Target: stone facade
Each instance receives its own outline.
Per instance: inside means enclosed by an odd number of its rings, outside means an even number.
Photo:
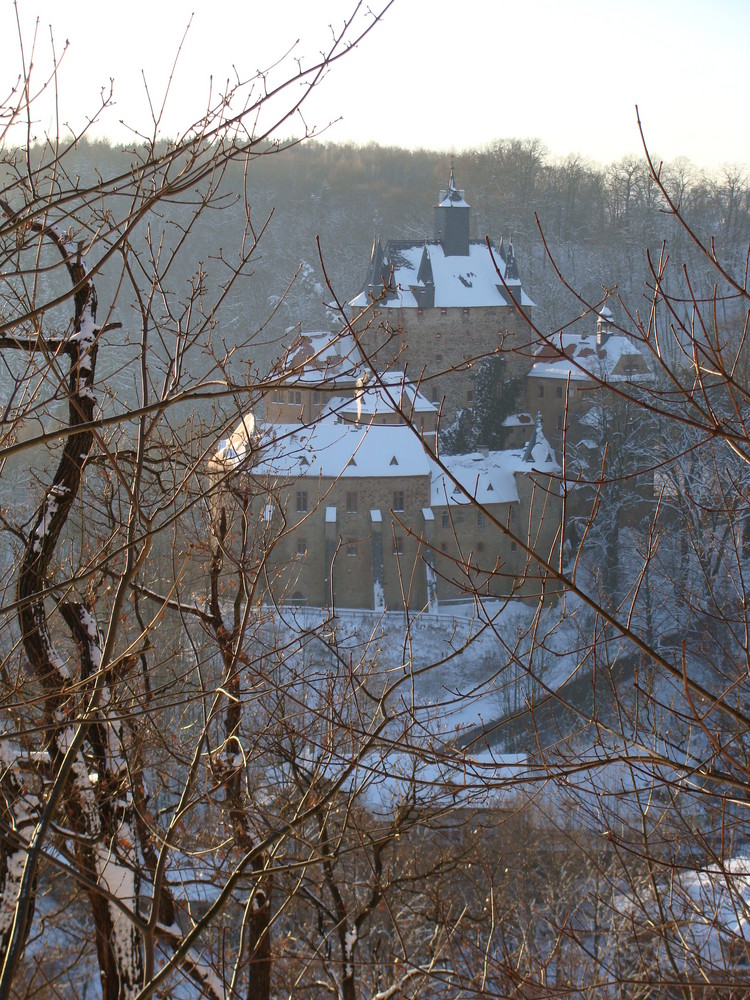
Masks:
[[[266,597],[272,602],[380,610],[407,607],[419,610],[480,593],[485,595],[548,596],[554,591],[527,552],[526,546],[552,564],[558,559],[561,534],[561,506],[557,464],[538,424],[524,450],[450,457],[440,464],[409,425],[350,424],[329,410],[311,427],[279,425],[254,442],[254,456],[237,452],[237,433],[221,445],[215,463],[236,464],[257,521],[256,537],[264,536]],[[508,528],[518,540],[509,538],[503,529]]]
[[[442,421],[452,421],[458,409],[474,405],[474,367],[478,360],[500,349],[507,353],[509,374],[526,374],[532,362],[531,331],[524,317],[530,315],[533,304],[521,285],[512,243],[506,248],[502,240],[488,248],[486,240],[469,239],[471,226],[470,207],[455,185],[452,169],[448,188],[439,194],[433,239],[414,242],[391,239],[384,249],[377,238],[374,243],[367,277],[361,292],[348,304],[349,319],[376,367],[382,371],[395,364],[440,409]]]

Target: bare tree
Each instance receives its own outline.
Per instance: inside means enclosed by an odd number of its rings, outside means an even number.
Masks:
[[[277,80],[266,74],[238,84],[177,140],[162,139],[158,115],[117,173],[83,182],[68,167],[80,135],[5,150],[2,161],[0,245],[3,279],[0,320],[4,394],[2,441],[6,586],[3,605],[2,839],[0,843],[0,997],[37,987],[56,989],[55,977],[99,978],[102,996],[147,996],[184,977],[201,996],[270,996],[270,875],[274,846],[314,812],[302,796],[270,824],[253,823],[264,793],[243,779],[243,755],[261,761],[262,731],[249,748],[239,743],[241,672],[260,685],[263,659],[252,639],[260,625],[251,613],[253,575],[242,561],[235,607],[228,611],[218,591],[223,557],[220,521],[207,565],[192,559],[186,523],[199,514],[211,523],[204,458],[220,432],[252,407],[255,389],[232,365],[239,343],[222,344],[216,335],[223,301],[246,274],[267,222],[254,219],[248,199],[228,197],[221,185],[229,169],[279,151],[273,132],[293,119],[316,82],[381,17],[356,8],[318,61]],[[205,264],[198,263],[181,291],[171,290],[189,236],[203,214],[223,207],[244,219],[237,252],[219,251],[210,287]],[[82,950],[74,961],[50,959],[65,943],[66,928],[45,918],[50,905],[65,897],[61,885],[86,907],[76,909]],[[26,76],[4,105],[0,118],[6,131],[32,115],[32,80]],[[203,907],[191,887],[211,870],[212,891]],[[105,279],[113,296],[99,305],[96,287]],[[196,566],[202,566],[210,587],[204,603]],[[334,794],[343,777],[317,798],[315,808]],[[278,109],[265,125],[260,113],[276,101]]]
[[[439,650],[433,643],[437,621],[406,604],[398,619],[375,615],[356,632],[331,611],[263,605],[282,532],[270,530],[263,505],[278,483],[258,490],[252,474],[262,442],[250,416],[263,394],[296,388],[295,371],[255,367],[253,335],[225,341],[221,310],[248,275],[268,219],[256,218],[246,180],[258,158],[278,154],[273,132],[300,109],[297,95],[258,132],[255,123],[271,97],[305,93],[370,25],[358,8],[317,64],[226,96],[245,101],[232,113],[224,99],[180,139],[162,140],[158,121],[113,174],[81,181],[72,169],[75,137],[4,152],[0,198],[0,343],[4,407],[0,435],[3,590],[0,759],[0,997],[85,990],[97,979],[106,998],[149,995],[394,997],[740,995],[747,992],[748,805],[748,421],[746,272],[734,253],[746,210],[743,175],[733,170],[710,193],[729,254],[690,227],[682,179],[645,159],[612,169],[610,211],[635,247],[633,219],[662,206],[693,258],[703,260],[702,278],[648,255],[646,309],[606,289],[656,376],[647,388],[592,378],[600,412],[598,464],[580,480],[590,499],[573,546],[536,546],[532,529],[501,519],[435,457],[443,475],[487,530],[486,549],[445,555],[475,617],[465,629],[452,618]],[[183,267],[190,239],[208,213],[221,208],[240,222],[238,244]],[[519,200],[531,205],[545,175],[543,147],[535,143],[498,145],[495,157],[518,170]],[[498,554],[507,543],[534,598],[488,601],[477,582],[508,572]],[[578,212],[581,165],[567,163],[566,225]],[[533,483],[540,494],[572,490],[568,452],[559,477]],[[27,85],[4,107],[3,123],[29,114]],[[568,282],[567,294],[590,316],[600,308]],[[216,441],[229,435],[233,461],[216,464]],[[549,331],[533,329],[534,338],[554,351]],[[400,412],[420,441],[413,412]],[[641,435],[635,468],[632,435]]]

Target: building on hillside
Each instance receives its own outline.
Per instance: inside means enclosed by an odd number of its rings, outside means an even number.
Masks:
[[[579,445],[581,441],[592,437],[591,409],[608,403],[612,407],[617,397],[617,390],[651,383],[653,376],[645,356],[631,338],[613,330],[611,312],[605,305],[597,317],[596,334],[558,333],[549,337],[546,343],[536,349],[527,380],[529,410],[541,412],[545,429],[559,454],[565,438],[566,450]],[[604,396],[608,388],[613,391]]]
[[[284,385],[268,392],[265,402],[265,417],[268,424],[311,424],[318,419],[323,411],[334,411],[343,422],[357,424],[399,425],[408,422],[420,435],[427,446],[434,452],[437,446],[438,408],[427,400],[407,379],[403,372],[392,369],[384,373],[375,373],[364,363],[357,343],[352,335],[331,333],[298,334],[277,368]]]
[[[311,423],[317,418],[332,394],[342,397],[353,397],[361,390],[367,379],[368,372],[364,365],[361,352],[353,336],[343,333],[315,332],[297,334],[277,364],[272,374],[278,377],[280,385],[267,394],[265,400],[265,418],[268,423]]]
[[[474,367],[478,360],[501,349],[508,352],[511,372],[525,375],[531,362],[530,332],[522,314],[529,314],[534,304],[521,285],[512,239],[506,248],[502,238],[490,251],[484,239],[471,239],[471,210],[463,191],[456,188],[452,167],[447,190],[441,191],[435,213],[433,237],[413,241],[392,239],[383,247],[379,238],[374,241],[367,277],[359,294],[348,303],[348,315],[372,361],[381,371],[395,363],[441,411],[443,421],[452,420],[457,410],[474,403]]]
[[[596,334],[557,333],[538,349],[527,379],[529,408],[536,407],[541,414],[551,442],[564,464],[567,494],[566,513],[569,541],[576,546],[592,523],[592,514],[598,509],[598,524],[612,527],[607,541],[602,543],[608,564],[614,565],[617,556],[611,550],[618,528],[631,527],[651,515],[654,499],[654,449],[657,445],[648,421],[648,410],[639,405],[639,397],[647,391],[654,378],[646,357],[632,338],[613,330],[611,311],[605,306],[598,315]]]
[[[256,449],[251,462],[238,448],[243,430],[221,443],[214,460],[214,471],[231,476],[234,467],[244,482],[243,493],[252,497],[252,509],[263,522],[267,598],[277,603],[371,609],[438,608],[440,603],[474,594],[538,597],[552,594],[555,589],[525,549],[530,546],[546,562],[557,560],[562,537],[559,469],[538,420],[525,449],[451,457],[441,466],[410,423],[377,422],[379,411],[365,403],[357,420],[349,398],[338,413],[335,401],[312,425],[276,424],[246,446]],[[401,395],[418,414],[424,408],[418,393],[405,387]],[[507,537],[501,526],[509,528],[517,540]]]

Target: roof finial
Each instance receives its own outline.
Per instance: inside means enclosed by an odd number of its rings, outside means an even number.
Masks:
[[[456,187],[454,177],[454,160],[451,156],[450,174],[449,181],[449,192],[455,191]]]

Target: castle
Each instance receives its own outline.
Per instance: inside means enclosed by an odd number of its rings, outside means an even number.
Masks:
[[[497,351],[503,351],[510,361],[510,373],[524,374],[529,368],[531,351],[529,328],[523,315],[530,316],[534,305],[522,286],[512,241],[506,246],[502,237],[497,245],[471,237],[471,210],[463,190],[457,189],[452,166],[448,187],[441,191],[434,212],[434,239],[417,241],[389,240],[384,249],[379,238],[374,241],[367,277],[360,293],[348,303],[348,317],[367,354],[381,371],[394,364],[440,409],[442,423],[451,421],[460,407],[472,407],[475,397],[474,377],[478,361]]]
[[[277,369],[277,386],[266,398],[265,429],[260,435],[247,419],[219,446],[212,468],[218,478],[242,478],[266,552],[265,596],[276,603],[383,610],[387,608],[431,609],[474,595],[548,598],[557,588],[545,567],[559,567],[564,533],[561,470],[554,451],[570,440],[585,441],[585,418],[592,404],[591,389],[613,380],[644,379],[650,374],[644,356],[628,338],[613,332],[610,310],[599,313],[596,337],[561,333],[532,344],[523,318],[534,306],[522,287],[513,248],[469,239],[470,209],[452,173],[435,209],[435,239],[416,243],[375,241],[365,287],[349,304],[350,329],[342,332],[297,335]],[[501,349],[512,352],[510,369],[526,377],[529,410],[506,419],[504,448],[440,457],[438,435],[440,422],[474,405],[476,363]]]

